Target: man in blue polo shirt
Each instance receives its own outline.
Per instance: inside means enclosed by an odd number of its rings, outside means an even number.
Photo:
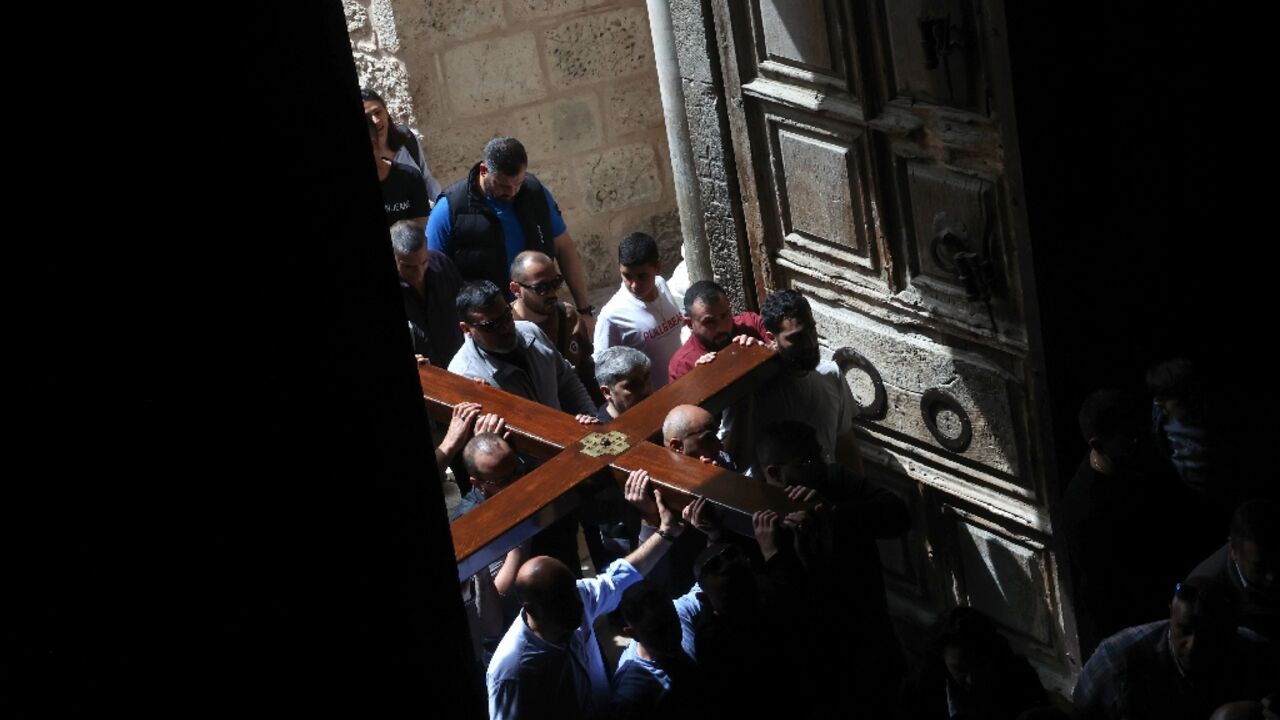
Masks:
[[[581,258],[552,195],[527,168],[527,154],[522,144],[513,137],[498,137],[486,143],[482,161],[473,166],[467,177],[446,188],[431,213],[426,232],[430,249],[442,252],[453,260],[465,280],[489,280],[502,289],[510,283],[509,268],[517,255],[526,250],[538,250],[556,259],[566,280],[578,311],[585,316],[589,331],[593,330],[595,308],[591,306]]]

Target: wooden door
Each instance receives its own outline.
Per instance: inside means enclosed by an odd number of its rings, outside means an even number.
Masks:
[[[802,291],[813,303],[825,351],[841,362],[863,413],[859,432],[876,473],[913,503],[917,524],[907,541],[882,546],[894,607],[908,637],[952,604],[969,604],[987,611],[1037,666],[1047,686],[1068,691],[1078,669],[1072,616],[1063,598],[1062,568],[1053,551],[1046,482],[1048,428],[1043,406],[1027,226],[1023,205],[1002,3],[960,0],[713,0],[731,130],[758,296],[784,286]]]

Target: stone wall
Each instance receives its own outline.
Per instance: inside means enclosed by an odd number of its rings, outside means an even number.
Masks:
[[[712,274],[730,296],[735,309],[758,309],[756,290],[743,222],[733,150],[724,100],[725,95],[718,54],[712,31],[714,24],[710,9],[704,0],[670,0],[672,24],[698,184],[704,212],[704,231],[710,250]]]
[[[679,260],[681,238],[645,0],[492,0],[478,3],[465,0],[343,0],[359,79],[385,97],[392,117],[413,127],[420,134],[431,171],[444,186],[462,177],[480,157],[485,141],[497,135],[514,135],[527,146],[531,169],[552,191],[583,256],[590,286],[602,289],[617,284],[616,247],[622,235],[643,230],[659,240],[667,273]]]

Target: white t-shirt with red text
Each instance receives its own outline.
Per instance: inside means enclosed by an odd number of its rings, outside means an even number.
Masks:
[[[594,339],[594,357],[598,360],[600,353],[609,347],[623,345],[638,349],[650,358],[652,365],[650,373],[652,389],[656,390],[666,384],[668,363],[681,345],[682,312],[663,278],[655,277],[657,296],[652,302],[644,302],[632,294],[622,285],[601,311],[597,320]]]

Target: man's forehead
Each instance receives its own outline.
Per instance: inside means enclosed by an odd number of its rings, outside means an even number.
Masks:
[[[728,309],[728,300],[724,295],[720,295],[709,301],[698,299],[692,304],[691,309],[695,316],[699,316],[709,314],[720,314]]]
[[[496,316],[505,314],[508,306],[499,299],[486,306],[480,308],[476,308],[471,311],[472,315],[483,317],[487,319]]]

